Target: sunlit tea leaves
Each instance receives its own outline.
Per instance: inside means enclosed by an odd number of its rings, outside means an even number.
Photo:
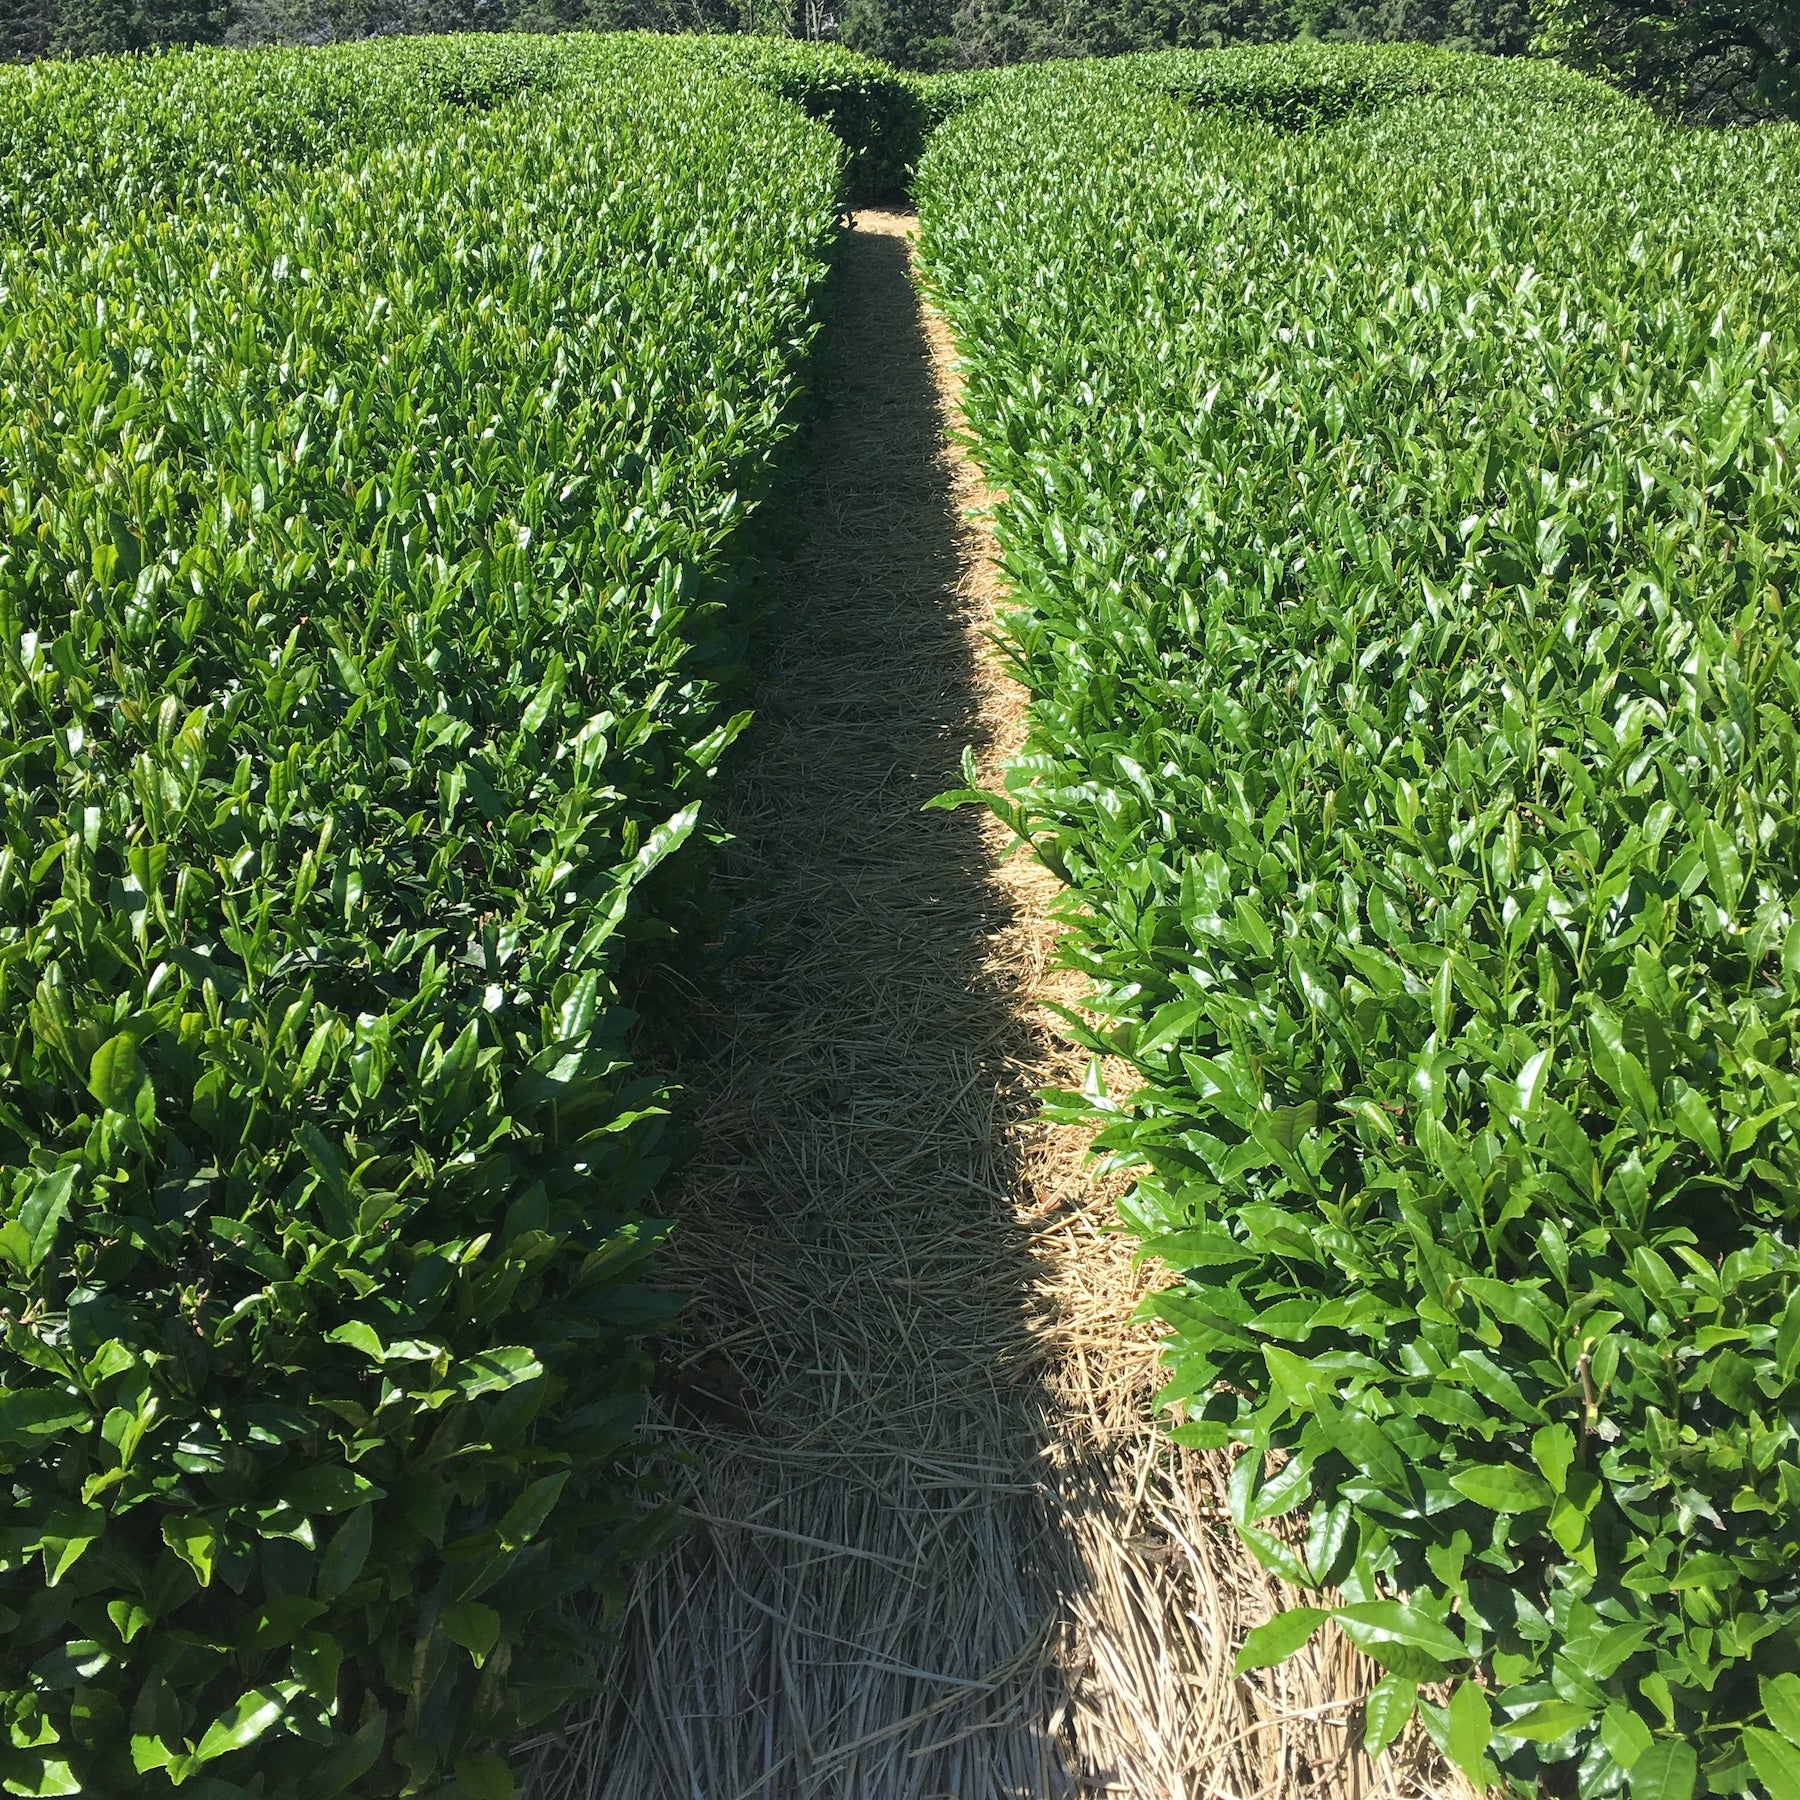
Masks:
[[[1176,1437],[1236,1449],[1233,1516],[1254,1554],[1303,1587],[1388,1674],[1368,1706],[1366,1743],[1382,1750],[1415,1713],[1470,1780],[1582,1795],[1786,1792],[1797,1733],[1768,1679],[1800,1668],[1800,935],[1795,817],[1800,416],[1800,143],[1792,130],[1690,134],[1564,72],[1403,50],[1368,56],[1316,47],[1008,74],[942,128],[920,168],[924,268],[957,334],[1014,600],[1008,647],[1032,694],[1031,737],[997,806],[1073,887],[1067,960],[1094,984],[1093,1051],[1132,1064],[1140,1090],[1059,1101],[1136,1180],[1124,1216],[1177,1280],[1147,1308],[1166,1330]],[[1242,1666],[1277,1660],[1320,1623],[1311,1613],[1252,1635]]]

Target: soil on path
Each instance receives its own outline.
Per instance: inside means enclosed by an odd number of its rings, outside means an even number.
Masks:
[[[948,444],[956,393],[951,344],[911,286],[910,217],[864,211],[845,239],[798,522],[727,811],[726,883],[756,939],[724,994],[697,998],[699,1052],[679,1073],[698,1105],[702,1145],[672,1202],[680,1226],[663,1275],[690,1297],[649,1430],[683,1459],[671,1474],[690,1529],[639,1576],[600,1708],[543,1757],[533,1785],[541,1800],[957,1800],[1368,1792],[1365,1767],[1345,1753],[1357,1681],[1339,1647],[1285,1669],[1234,1682],[1231,1653],[1278,1596],[1222,1526],[1218,1466],[1173,1452],[1149,1427],[1155,1343],[1125,1324],[1142,1283],[1110,1225],[1111,1197],[1084,1167],[1081,1135],[1037,1122],[1034,1091],[1082,1075],[1040,1003],[1079,1003],[1079,983],[1049,971],[1051,882],[983,815],[920,810],[958,779],[965,744],[990,774],[1020,742],[1020,696],[988,641],[998,588],[975,468]]]

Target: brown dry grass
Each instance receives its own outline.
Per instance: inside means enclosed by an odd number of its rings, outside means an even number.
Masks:
[[[796,552],[730,804],[728,878],[761,938],[682,1076],[699,1100],[703,1148],[682,1179],[670,1276],[690,1297],[650,1430],[681,1459],[673,1478],[692,1529],[638,1578],[600,1706],[539,1756],[538,1800],[977,1800],[1123,1794],[1153,1799],[1421,1792],[1418,1759],[1371,1772],[1349,1736],[1368,1667],[1333,1639],[1279,1670],[1233,1680],[1235,1647],[1284,1597],[1238,1546],[1223,1516],[1222,1462],[1173,1450],[1151,1427],[1157,1346],[1128,1316],[1147,1283],[1110,1227],[1114,1194],[1087,1167],[1081,1134],[1038,1121],[1032,1094],[1082,1072],[1040,1002],[1082,996],[1052,964],[1051,878],[974,813],[921,813],[923,800],[956,783],[965,743],[990,778],[1022,739],[1021,696],[989,642],[999,589],[978,471],[947,439],[956,424],[953,346],[909,284],[907,217],[864,212],[847,238]]]

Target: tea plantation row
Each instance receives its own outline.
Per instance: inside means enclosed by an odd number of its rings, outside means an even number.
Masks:
[[[706,930],[707,798],[732,738],[758,512],[793,426],[839,204],[919,180],[925,270],[961,341],[978,450],[996,487],[1034,733],[999,806],[1072,886],[1075,960],[1145,1087],[1128,1110],[1097,1088],[1064,1104],[1139,1174],[1128,1220],[1181,1281],[1162,1298],[1184,1440],[1241,1447],[1233,1503],[1251,1549],[1318,1599],[1254,1635],[1245,1663],[1279,1660],[1332,1613],[1389,1671],[1367,1711],[1371,1749],[1415,1714],[1472,1778],[1582,1794],[1800,1793],[1800,1283],[1794,706],[1795,134],[1687,135],[1558,70],[1406,50],[1179,53],[919,82],[826,47],[620,38],[444,40],[0,71],[0,781],[0,1480],[0,1786],[17,1793],[506,1794],[505,1739],[582,1683],[586,1649],[555,1603],[616,1579],[659,1529],[632,1477],[652,1190],[668,1161],[667,1089],[637,1064],[624,995],[645,960]]]
[[[1287,61],[1272,56],[1157,58],[1005,78],[934,137],[918,176],[925,275],[955,330],[1013,594],[1009,649],[1032,694],[1031,738],[996,806],[1071,885],[1072,960],[1095,984],[1094,1050],[1128,1058],[1144,1085],[1127,1107],[1097,1084],[1061,1105],[1138,1177],[1125,1217],[1179,1282],[1159,1297],[1183,1442],[1243,1448],[1231,1489],[1237,1527],[1264,1565],[1318,1597],[1253,1634],[1240,1666],[1279,1662],[1331,1617],[1388,1671],[1367,1708],[1367,1744],[1379,1751],[1415,1713],[1472,1781],[1568,1795],[1800,1794],[1800,843],[1800,659],[1786,611],[1800,602],[1800,148],[1794,131],[1691,135],[1559,70],[1415,56]]]
[[[658,1230],[638,1215],[666,1161],[664,1086],[634,1064],[620,984],[635,950],[696,917],[708,787],[740,720],[725,703],[745,624],[732,608],[744,530],[787,436],[829,247],[844,155],[830,134],[744,78],[599,41],[426,44],[38,69],[0,79],[8,187],[0,220],[0,1121],[2,1385],[0,1389],[0,1781],[11,1794],[364,1795],[511,1791],[495,1746],[581,1682],[584,1647],[547,1609],[563,1595],[608,1585],[652,1529],[626,1467],[645,1370],[632,1340],[662,1308],[635,1283]]]

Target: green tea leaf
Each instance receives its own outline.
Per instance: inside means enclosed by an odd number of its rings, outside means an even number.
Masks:
[[[1497,1728],[1503,1735],[1538,1742],[1555,1742],[1591,1722],[1593,1715],[1592,1709],[1573,1702],[1553,1699],[1541,1702],[1516,1718],[1503,1721]]]
[[[247,1691],[208,1727],[195,1749],[196,1758],[202,1764],[251,1745],[277,1724],[284,1715],[285,1705],[279,1692],[270,1686]]]
[[[383,1496],[382,1490],[364,1476],[348,1468],[320,1463],[303,1469],[288,1479],[281,1489],[281,1498],[284,1504],[304,1513],[325,1514],[347,1510]]]
[[[1693,1800],[1698,1774],[1697,1756],[1691,1744],[1679,1739],[1660,1739],[1641,1752],[1629,1773],[1631,1800]]]
[[[469,1359],[451,1371],[450,1382],[465,1399],[472,1399],[484,1394],[501,1391],[538,1378],[544,1373],[542,1365],[530,1350],[522,1346],[498,1346]]]
[[[0,1389],[0,1442],[28,1449],[83,1424],[91,1423],[93,1415],[87,1403],[77,1395],[54,1388]]]
[[[1528,1119],[1534,1115],[1546,1087],[1552,1064],[1552,1054],[1549,1049],[1538,1050],[1524,1062],[1516,1081],[1518,1111],[1521,1117]]]
[[[1791,1743],[1800,1746],[1800,1675],[1785,1673],[1770,1677],[1762,1677],[1759,1681],[1759,1695],[1771,1726]]]
[[[1699,1091],[1679,1082],[1670,1115],[1682,1132],[1703,1150],[1715,1165],[1724,1163],[1724,1151],[1717,1123],[1711,1108]]]
[[[1603,1745],[1621,1767],[1629,1770],[1654,1741],[1650,1727],[1637,1715],[1618,1703],[1608,1706],[1601,1720],[1600,1734]]]
[[[1336,1608],[1332,1614],[1352,1642],[1379,1660],[1382,1648],[1395,1644],[1415,1648],[1441,1662],[1453,1663],[1464,1659],[1467,1653],[1462,1643],[1445,1626],[1400,1601],[1378,1601],[1352,1604]]]
[[[200,1515],[169,1516],[162,1521],[161,1532],[163,1540],[192,1570],[203,1588],[211,1584],[218,1537],[216,1529],[212,1522]]]
[[[128,1033],[119,1033],[110,1038],[95,1051],[90,1059],[87,1085],[89,1093],[104,1107],[120,1112],[130,1109],[143,1076],[135,1039]]]
[[[456,1762],[456,1778],[458,1787],[467,1800],[511,1800],[516,1791],[515,1783],[503,1759],[493,1754],[463,1756]]]
[[[1800,1748],[1783,1736],[1757,1727],[1749,1727],[1744,1733],[1744,1749],[1758,1779],[1768,1791],[1771,1800],[1800,1800]]]
[[[1569,1470],[1575,1460],[1576,1446],[1574,1434],[1566,1425],[1555,1425],[1539,1429],[1532,1437],[1533,1458],[1552,1491],[1559,1495],[1565,1492]],[[1507,1510],[1495,1506],[1492,1510]]]
[[[1477,1787],[1486,1785],[1485,1756],[1492,1737],[1492,1723],[1487,1695],[1477,1683],[1465,1680],[1454,1691],[1448,1705],[1446,1755]]]
[[[321,1556],[313,1590],[321,1602],[335,1600],[354,1584],[362,1573],[373,1540],[374,1506],[365,1504],[355,1508],[328,1540]]]
[[[1291,1607],[1248,1633],[1234,1663],[1234,1675],[1280,1663],[1307,1643],[1329,1615],[1324,1609],[1307,1606]]]
[[[1417,1686],[1415,1682],[1390,1674],[1378,1681],[1365,1700],[1363,1748],[1370,1758],[1377,1758],[1400,1736],[1412,1719],[1416,1707]]]
[[[1510,1465],[1476,1465],[1453,1473],[1448,1480],[1453,1489],[1491,1511],[1502,1513],[1519,1513],[1548,1508],[1556,1495],[1548,1481],[1533,1473]]]
[[[498,1639],[502,1621],[499,1613],[490,1607],[474,1601],[452,1601],[445,1606],[442,1617],[444,1633],[455,1643],[471,1652],[478,1666],[488,1657]]]
[[[530,1483],[501,1518],[498,1529],[503,1542],[510,1546],[526,1545],[535,1536],[550,1512],[568,1479],[568,1472],[561,1472]]]
[[[51,1173],[38,1175],[19,1210],[18,1223],[25,1233],[26,1253],[22,1262],[23,1271],[29,1275],[50,1252],[63,1219],[67,1216],[77,1176],[77,1168],[72,1165],[65,1165]]]

